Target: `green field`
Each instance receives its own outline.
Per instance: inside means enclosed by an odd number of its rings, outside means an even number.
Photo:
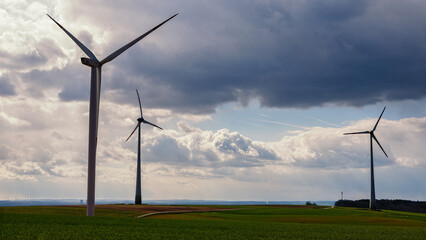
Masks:
[[[0,207],[0,239],[422,239],[426,239],[426,214],[422,214],[392,211],[369,211],[364,209],[342,208],[305,208],[262,206],[238,206],[236,210],[216,212],[171,214],[157,215],[146,218],[135,218],[140,212],[136,213],[131,211],[96,209],[96,217],[84,217],[85,209],[72,207]]]

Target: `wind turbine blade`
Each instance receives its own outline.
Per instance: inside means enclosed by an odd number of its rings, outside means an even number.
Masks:
[[[140,97],[137,88],[136,91],[137,93],[139,104],[141,116],[142,119],[143,117],[143,115],[142,110]]]
[[[177,12],[176,14],[172,16],[158,25],[147,32],[121,48],[117,50],[108,56],[100,62],[101,65],[106,63],[112,60],[118,56],[132,46],[142,39],[147,36],[158,28],[164,24],[168,21],[175,17],[175,16],[179,14]]]
[[[368,131],[364,131],[362,132],[358,132],[344,133],[344,135],[359,134],[366,134],[370,132]]]
[[[130,135],[126,140],[127,142],[129,139],[137,129],[140,125],[139,121],[138,123]]]
[[[69,32],[55,20],[49,15],[47,13],[47,16],[57,24],[72,40],[87,54],[90,58],[95,60],[98,61],[94,54],[83,44]]]
[[[377,143],[384,153],[387,158],[388,156],[383,148],[375,136],[373,132],[372,135],[373,138]]]
[[[160,129],[163,130],[162,128],[156,125],[145,120],[143,120],[143,123],[151,125]]]
[[[386,106],[385,106],[381,114],[374,127],[372,131],[375,131],[376,128],[384,112],[386,108]]]

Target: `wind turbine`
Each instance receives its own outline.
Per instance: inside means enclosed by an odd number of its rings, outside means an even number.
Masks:
[[[87,202],[87,216],[94,216],[95,192],[95,183],[96,161],[96,153],[98,129],[99,111],[101,80],[101,69],[104,64],[114,59],[129,48],[164,24],[168,21],[175,17],[179,13],[177,13],[172,16],[147,32],[141,35],[129,43],[125,45],[108,56],[101,61],[99,61],[93,53],[83,44],[49,15],[46,15],[55,22],[83,51],[89,58],[83,57],[81,59],[82,64],[91,67],[91,76],[90,99],[89,122],[89,132],[88,155],[88,179]]]
[[[135,131],[138,129],[138,147],[137,168],[136,189],[135,201],[135,204],[142,204],[141,183],[141,132],[141,123],[143,123],[151,125],[160,129],[163,130],[162,128],[154,124],[147,121],[143,118],[143,116],[140,98],[139,94],[137,89],[136,88],[136,93],[137,93],[140,110],[140,118],[137,119],[138,122],[136,126],[130,135],[126,140],[127,141],[128,141]]]
[[[383,148],[375,136],[374,133],[379,122],[386,108],[385,106],[374,127],[371,131],[356,132],[348,133],[344,133],[344,135],[359,134],[370,134],[370,157],[371,155],[370,168],[371,176],[370,181],[371,179],[370,199],[369,208],[372,210],[376,210],[375,188],[374,179],[374,174],[373,153],[373,144],[372,140],[374,139],[381,149],[387,158],[388,156]]]

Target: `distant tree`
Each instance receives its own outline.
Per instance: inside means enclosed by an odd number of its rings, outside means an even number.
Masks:
[[[381,200],[377,200],[376,203],[377,209],[393,210],[411,212],[426,213],[426,201],[418,201],[402,200],[398,199],[394,200],[383,199]],[[335,207],[351,207],[364,208],[368,208],[369,204],[369,199],[362,199],[360,200],[354,200],[356,201],[348,200],[340,200],[335,202]]]

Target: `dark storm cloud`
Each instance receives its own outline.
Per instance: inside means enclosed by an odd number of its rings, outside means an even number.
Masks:
[[[46,63],[47,59],[46,56],[40,55],[37,51],[33,51],[29,53],[21,54],[13,54],[13,55],[7,52],[1,51],[0,52],[0,62],[2,66],[1,65],[2,68],[13,69],[24,69],[30,67],[34,67],[39,66],[45,63]]]
[[[10,78],[7,76],[0,76],[0,96],[14,95],[16,94],[15,90],[15,86],[11,83]]]
[[[28,90],[33,97],[43,96],[43,91],[53,88],[60,88],[59,97],[64,101],[77,101],[81,100],[85,101],[89,100],[90,79],[90,69],[78,63],[68,64],[64,69],[40,70],[34,70],[22,75],[23,81],[30,86]]]
[[[301,5],[302,9],[300,9],[302,14],[300,15],[305,19],[312,21],[319,20],[320,22],[324,22],[328,23],[333,22],[342,22],[361,15],[365,14],[369,0],[337,0],[317,1],[313,1],[308,1]]]
[[[201,114],[212,113],[218,105],[230,102],[238,102],[243,105],[255,97],[264,107],[287,107],[306,108],[331,104],[355,106],[362,106],[388,100],[422,99],[426,93],[426,69],[423,64],[426,60],[426,32],[420,23],[426,21],[426,3],[417,1],[347,0],[304,1],[288,0],[284,1],[272,0],[268,1],[192,1],[160,3],[156,1],[146,1],[143,6],[129,1],[118,6],[115,1],[106,1],[101,11],[92,17],[91,24],[107,29],[111,34],[108,45],[103,47],[105,53],[109,53],[131,40],[136,35],[149,29],[175,11],[181,12],[178,16],[103,68],[102,91],[108,91],[112,101],[123,103],[134,103],[134,96],[128,93],[138,88],[143,98],[144,106],[171,109],[177,112]],[[80,59],[72,59],[72,66],[68,66],[59,73],[45,73],[51,75],[39,81],[53,83],[54,78],[62,80],[60,98],[66,101],[87,99],[91,71],[76,67]],[[53,43],[53,50],[47,50],[48,42],[44,41],[38,45],[39,55],[31,55],[34,63],[46,61],[44,51],[54,51],[63,56],[59,48]],[[92,46],[92,34],[82,29],[72,29],[87,46]],[[75,5],[69,14],[91,15],[84,14],[91,8]],[[108,13],[112,16],[108,19],[103,16]],[[71,78],[77,78],[72,81],[62,81]],[[143,10],[143,15],[138,14],[139,10]],[[130,18],[123,18],[124,13]]]
[[[411,1],[382,1],[376,0],[348,1],[291,1],[241,2],[235,3],[215,2],[212,8],[208,3],[198,2],[193,7],[181,6],[181,14],[163,29],[153,33],[176,39],[180,51],[167,52],[157,44],[143,43],[137,45],[117,62],[122,72],[113,72],[120,81],[106,87],[118,91],[117,101],[134,101],[127,98],[127,92],[141,86],[148,107],[158,107],[171,108],[177,111],[201,113],[213,112],[216,106],[227,102],[238,101],[244,104],[251,98],[258,98],[264,107],[310,107],[331,104],[362,106],[386,100],[420,99],[426,95],[426,67],[426,49],[424,45],[426,33],[420,23],[426,21],[426,3]]]
[[[60,48],[52,40],[47,38],[43,38],[36,43],[34,43],[34,50],[24,53],[12,53],[5,51],[0,51],[0,67],[6,69],[13,70],[17,70],[34,69],[43,65],[47,63],[50,57],[60,57],[64,56],[64,55]]]

